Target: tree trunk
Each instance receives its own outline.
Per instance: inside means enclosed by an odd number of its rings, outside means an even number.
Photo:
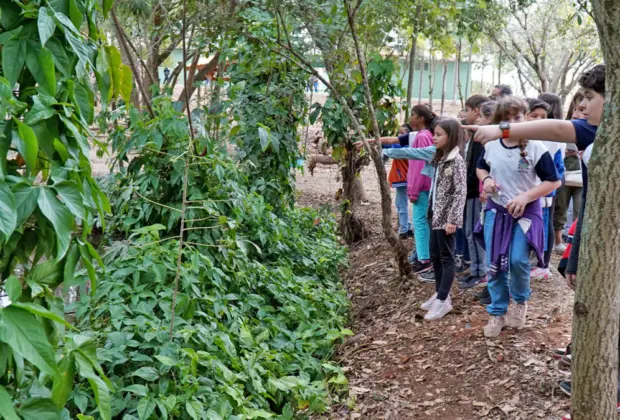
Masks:
[[[620,220],[620,166],[616,164],[620,159],[620,76],[620,51],[617,44],[620,21],[620,4],[615,0],[592,0],[594,19],[598,28],[606,69],[606,103],[590,163],[588,197],[586,208],[575,299],[573,327],[574,352],[572,366],[572,407],[574,420],[617,419],[616,411],[618,356],[618,333],[620,309],[620,252],[620,230],[609,225]]]
[[[186,90],[188,91],[188,95],[190,102],[196,87],[193,82],[195,80],[199,80],[201,81],[218,66],[220,52],[218,51],[210,61],[201,69],[197,72],[190,72],[192,73],[188,78],[188,84],[184,86],[182,91],[177,100],[183,103],[182,110],[185,110],[185,106]],[[195,70],[199,55],[198,53],[194,59],[194,61],[191,68]]]
[[[418,104],[422,104],[423,86],[423,81],[425,64],[425,60],[424,51],[422,51],[420,63],[420,72],[419,85]]]
[[[151,29],[150,33],[151,35],[150,42],[148,46],[148,51],[147,64],[148,70],[155,78],[159,79],[158,66],[159,68],[159,50],[162,40],[161,36],[163,32],[162,27],[162,14],[164,13],[162,5],[158,2],[155,2],[152,9],[151,18]],[[142,100],[151,103],[152,99],[152,93],[150,88],[145,90],[147,97]]]
[[[435,65],[434,52],[431,51],[430,59],[429,72],[429,104],[432,111],[433,105],[433,94],[435,78],[434,76],[435,70]]]
[[[417,26],[421,11],[421,7],[419,4],[416,9],[416,15],[413,33],[412,36],[412,45],[410,50],[409,61],[409,69],[407,91],[407,100],[405,110],[405,115],[409,117],[412,103],[412,96],[415,65],[415,59],[417,44]]]
[[[465,88],[465,92],[464,96],[467,97],[471,96],[469,91],[469,87],[471,76],[471,72],[473,63],[472,62],[473,46],[470,42],[470,47],[468,57],[468,66],[466,80]],[[473,80],[472,82],[472,87],[473,85]],[[482,85],[481,88],[482,90]]]
[[[456,101],[457,95],[460,91],[461,86],[460,85],[460,76],[459,78],[461,55],[461,51],[462,47],[461,40],[459,40],[455,62],[454,67],[454,76],[453,89],[452,102],[455,103]],[[463,104],[461,104],[461,108],[463,108]],[[460,96],[462,97],[462,93]]]
[[[408,261],[406,249],[396,233],[392,227],[392,202],[390,188],[387,179],[387,175],[380,150],[381,146],[380,137],[380,132],[374,109],[371,92],[368,81],[368,77],[365,64],[365,59],[360,48],[352,12],[347,1],[345,0],[345,4],[354,45],[363,82],[364,88],[366,106],[367,106],[371,117],[375,140],[375,144],[371,148],[371,157],[374,163],[379,183],[381,195],[382,219],[382,229],[387,241],[392,247],[394,251],[399,270],[399,274],[402,279],[411,275],[411,266]]]
[[[444,58],[443,61],[443,65],[442,86],[442,91],[441,100],[440,115],[443,115],[444,111],[446,95],[447,81],[448,60]]]
[[[500,49],[499,53],[498,68],[498,85],[501,84],[501,80],[502,62],[502,52]]]

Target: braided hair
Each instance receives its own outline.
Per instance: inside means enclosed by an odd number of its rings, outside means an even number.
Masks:
[[[498,124],[502,122],[507,121],[512,117],[520,113],[526,114],[528,110],[528,104],[523,100],[513,96],[507,96],[498,100],[495,108],[495,112],[493,117],[492,124]],[[526,146],[527,148],[527,139],[520,139],[519,142],[520,154],[523,159],[527,156]]]

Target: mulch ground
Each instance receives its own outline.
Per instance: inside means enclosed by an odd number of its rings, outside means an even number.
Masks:
[[[369,238],[350,247],[350,266],[342,275],[352,303],[350,328],[356,333],[340,347],[336,356],[343,366],[349,381],[349,393],[322,418],[345,419],[409,419],[458,420],[481,419],[539,419],[559,420],[569,407],[569,399],[558,389],[558,382],[566,377],[549,354],[549,350],[565,345],[570,339],[573,295],[556,271],[552,280],[532,282],[533,293],[526,328],[520,331],[505,329],[497,339],[485,339],[481,330],[488,320],[485,308],[473,299],[473,291],[459,291],[455,283],[452,294],[454,311],[440,321],[426,322],[419,307],[434,291],[434,284],[424,284],[415,279],[400,280],[389,246],[380,231],[380,209],[378,193],[372,169],[363,173],[369,203],[361,208],[360,214],[372,233]],[[330,206],[336,214],[339,204],[333,196],[339,185],[336,168],[319,166],[313,178],[308,175],[298,177],[299,205],[318,207]]]

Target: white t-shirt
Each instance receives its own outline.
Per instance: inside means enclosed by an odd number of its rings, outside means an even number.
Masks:
[[[543,181],[558,181],[559,177],[553,159],[548,150],[542,142],[532,140],[528,142],[526,148],[527,156],[522,158],[519,146],[506,146],[502,139],[486,144],[484,153],[478,162],[477,167],[488,171],[499,187],[499,192],[490,197],[497,204],[505,206],[514,198],[520,194],[538,186]]]

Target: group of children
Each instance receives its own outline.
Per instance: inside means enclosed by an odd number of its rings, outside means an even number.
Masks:
[[[462,122],[453,118],[439,118],[425,105],[415,105],[409,123],[402,126],[398,137],[381,137],[385,155],[393,159],[390,180],[397,191],[400,238],[415,236],[415,250],[410,259],[421,281],[435,282],[435,293],[421,305],[428,321],[442,318],[452,310],[450,291],[456,277],[460,289],[484,287],[476,296],[486,305],[490,318],[483,331],[486,337],[497,337],[505,326],[521,329],[526,324],[527,304],[531,296],[530,279],[550,277],[549,264],[552,251],[565,253],[561,268],[570,286],[574,288],[582,218],[587,191],[587,165],[604,103],[604,66],[598,64],[580,77],[580,90],[573,101],[567,119],[563,120],[562,101],[557,95],[549,93],[523,100],[511,95],[499,96],[493,100],[481,95],[474,95],[467,100]],[[575,222],[572,246],[563,245],[562,234],[571,197]],[[457,270],[456,242],[459,234],[465,239],[470,261],[468,266]],[[577,197],[565,183],[579,171],[583,186],[582,197]],[[554,219],[558,191],[562,196],[561,220]],[[576,150],[584,152],[580,167],[575,168]],[[413,203],[413,224],[408,224],[409,202]],[[565,177],[565,162],[570,160],[571,169]]]

